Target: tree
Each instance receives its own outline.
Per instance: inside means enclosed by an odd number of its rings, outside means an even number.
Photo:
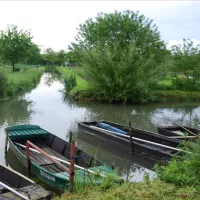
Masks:
[[[121,12],[117,12],[107,14],[105,13],[98,14],[95,20],[91,19],[87,20],[85,23],[80,25],[78,30],[78,34],[76,39],[77,43],[76,45],[82,50],[81,56],[82,64],[87,67],[87,72],[91,82],[91,85],[95,86],[95,91],[102,93],[105,98],[111,101],[143,101],[143,102],[148,100],[151,90],[156,81],[161,77],[162,69],[161,65],[165,57],[168,53],[165,43],[161,39],[156,25],[152,24],[153,21],[146,18],[138,12],[127,11]]]
[[[181,44],[172,46],[171,51],[172,49],[173,59],[174,61],[172,67],[172,71],[176,72],[174,73],[182,74],[183,76],[183,83],[185,79],[185,83],[189,86],[188,90],[192,84],[194,88],[197,79],[200,77],[200,45],[195,45],[194,42],[189,39],[183,39],[183,43]]]
[[[6,62],[10,62],[12,64],[13,70],[13,72],[15,68],[15,64],[18,62],[22,62],[27,61],[30,56],[35,52],[35,45],[32,41],[32,37],[30,32],[27,30],[22,30],[24,29],[18,30],[18,27],[14,25],[8,25],[7,29],[3,31],[0,32],[0,52],[1,56]]]
[[[47,48],[46,50],[45,48],[43,55],[42,53],[42,57],[46,62],[47,63],[51,63],[49,64],[54,65],[57,60],[57,56],[55,51],[51,48]]]
[[[56,53],[57,55],[57,62],[56,63],[60,66],[66,62],[66,54],[65,50],[62,49]]]

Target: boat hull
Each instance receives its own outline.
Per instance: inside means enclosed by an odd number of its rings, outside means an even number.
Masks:
[[[96,129],[94,129],[88,126],[87,123],[83,123],[78,123],[78,127],[80,131],[94,138],[98,138],[100,140],[108,143],[124,150],[131,152],[132,148],[133,148],[134,151],[140,154],[142,154],[148,156],[150,155],[152,159],[156,160],[165,159],[163,160],[168,160],[175,154],[172,154],[169,150],[168,152],[166,151],[164,152],[154,148],[150,148],[144,144],[139,143],[134,141],[132,143],[132,147],[131,146],[130,140],[119,136],[120,135],[116,135],[108,133],[106,130],[104,131]],[[177,142],[173,143],[173,142],[171,143],[175,146],[179,144]]]

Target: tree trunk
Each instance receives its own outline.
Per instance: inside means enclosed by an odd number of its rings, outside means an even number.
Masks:
[[[13,67],[12,71],[14,71],[15,67],[15,63],[12,63],[12,69]]]

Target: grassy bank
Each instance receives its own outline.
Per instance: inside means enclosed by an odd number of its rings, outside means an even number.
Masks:
[[[73,96],[74,95],[77,93],[87,92],[86,91],[88,90],[89,86],[88,82],[81,77],[80,74],[83,74],[82,70],[80,70],[76,68],[72,69],[74,68],[64,67],[58,67],[57,70],[61,73],[61,77],[63,80],[70,77],[71,74],[76,74],[76,81],[77,85],[69,92],[69,95]]]
[[[179,187],[173,184],[166,183],[162,181],[158,180],[154,180],[151,182],[131,183],[127,182],[120,186],[113,187],[108,189],[104,189],[106,188],[102,186],[96,187],[90,187],[85,189],[84,191],[72,194],[68,193],[69,192],[64,193],[61,197],[55,197],[54,200],[125,200],[130,199],[139,200],[143,200],[147,199],[152,200],[184,200],[182,199],[191,200],[199,200],[200,196],[200,194],[195,188],[186,186],[182,187]]]
[[[157,88],[152,93],[152,98],[148,101],[151,102],[183,102],[188,101],[186,102],[200,101],[200,92],[196,91],[184,91],[176,90],[175,87],[172,82],[173,78],[171,77],[166,77],[166,79],[164,80],[159,82]],[[83,68],[79,67],[57,67],[58,71],[62,74],[62,78],[64,79],[72,74],[76,74],[77,84],[69,93],[71,97],[72,96],[77,100],[101,101],[105,101],[101,93],[97,93],[92,90],[87,80],[86,73]],[[136,102],[131,102],[134,103],[138,103]]]
[[[44,69],[43,67],[35,68],[28,68],[24,69],[19,72],[12,72],[12,69],[8,67],[2,67],[1,70],[4,74],[7,80],[6,87],[4,87],[4,96],[3,94],[0,98],[10,98],[17,94],[19,92],[35,87],[44,71]]]

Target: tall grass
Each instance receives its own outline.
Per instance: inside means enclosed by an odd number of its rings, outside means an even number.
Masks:
[[[89,86],[88,82],[83,79],[77,74],[76,75],[76,84],[77,82],[76,86],[68,93],[71,95],[75,94],[76,92],[85,91],[89,88]],[[64,81],[64,79],[68,79],[72,74],[74,74],[73,70],[67,67],[60,67],[56,69],[61,73],[61,77]]]
[[[147,182],[133,183],[127,182],[120,186],[116,185],[106,189],[101,187],[89,187],[86,189],[72,194],[67,192],[65,193],[60,197],[57,197],[53,199],[55,200],[128,200],[126,199],[135,200],[184,200],[182,199],[191,200],[199,200],[199,195],[200,195],[196,190],[195,188],[187,186],[181,187],[158,180],[155,180],[149,183]]]

